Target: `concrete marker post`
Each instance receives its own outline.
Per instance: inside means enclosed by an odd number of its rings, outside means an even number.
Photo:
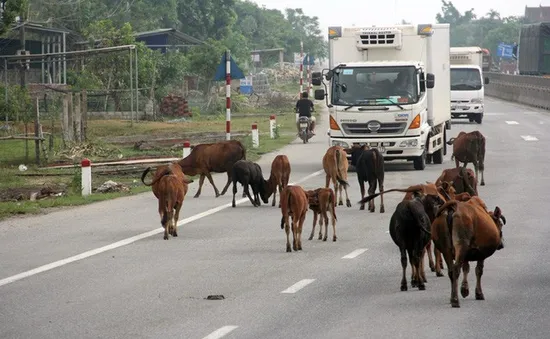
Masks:
[[[92,185],[91,166],[91,162],[89,159],[85,158],[81,161],[81,172],[82,170],[81,179],[81,188],[82,196],[86,196],[91,195],[92,191]]]
[[[185,158],[189,155],[191,151],[190,148],[190,143],[189,141],[185,141],[183,144],[183,158]]]
[[[270,135],[271,139],[274,139],[275,137],[276,119],[276,117],[275,115],[271,115],[270,118]]]
[[[258,148],[259,146],[259,135],[257,123],[253,123],[252,126],[252,143],[254,148]]]

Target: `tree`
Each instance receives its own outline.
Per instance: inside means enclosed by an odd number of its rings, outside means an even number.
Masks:
[[[9,30],[11,26],[15,21],[17,16],[25,16],[27,7],[28,9],[28,4],[27,0],[1,0],[0,3],[2,11],[1,13],[0,28],[0,35],[4,34]]]

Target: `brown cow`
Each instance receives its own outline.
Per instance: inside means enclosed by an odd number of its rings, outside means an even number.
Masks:
[[[486,143],[485,138],[480,131],[474,131],[467,133],[461,131],[456,138],[452,138],[446,143],[449,145],[453,145],[453,149],[452,160],[454,157],[456,167],[459,167],[459,162],[463,162],[465,168],[469,162],[473,163],[475,169],[476,177],[477,179],[479,176],[479,172],[481,172],[481,186],[485,186],[484,177],[484,169],[485,147]]]
[[[273,197],[272,206],[275,206],[277,189],[278,189],[280,196],[282,191],[288,184],[290,176],[291,169],[288,157],[285,155],[277,155],[272,162],[271,167],[271,171],[268,183],[273,193]],[[282,206],[279,200],[279,208]]]
[[[146,168],[142,174],[141,179],[142,183],[147,186],[152,186],[152,190],[154,194],[157,199],[160,197],[159,192],[158,183],[164,176],[169,175],[174,175],[178,178],[179,182],[183,184],[187,193],[188,186],[186,186],[194,181],[186,176],[177,162],[174,162],[167,165],[164,165],[157,167],[152,182],[148,184],[144,181],[146,175],[151,169],[151,167]]]
[[[169,240],[169,234],[174,237],[178,237],[177,230],[177,223],[179,219],[179,215],[187,190],[187,185],[185,182],[182,186],[180,178],[172,173],[167,175],[163,175],[158,182],[157,188],[159,196],[158,201],[158,211],[161,219],[161,223],[164,229],[164,240]]]
[[[442,182],[452,182],[457,194],[468,192],[471,196],[478,195],[477,186],[477,180],[472,169],[466,169],[463,167],[444,169],[442,173],[435,183],[438,187]]]
[[[317,188],[319,189],[305,191],[308,197],[309,209],[313,210],[314,216],[312,229],[309,240],[313,239],[318,216],[319,216],[319,240],[327,241],[328,233],[328,225],[329,221],[327,212],[331,214],[331,221],[333,229],[333,241],[337,241],[336,230],[336,221],[337,219],[335,211],[336,198],[334,192],[331,188]],[[322,236],[323,220],[325,225],[325,233],[324,238]]]
[[[448,267],[448,273],[451,280],[451,307],[460,307],[458,296],[458,281],[461,267],[464,275],[461,289],[461,293],[464,299],[469,295],[467,277],[470,268],[469,261],[477,261],[476,272],[476,281],[475,296],[477,300],[485,300],[481,286],[481,277],[483,273],[484,260],[492,255],[495,251],[503,248],[502,228],[506,221],[498,205],[492,213],[488,211],[485,203],[477,195],[466,202],[450,201],[441,206],[436,214],[436,220],[431,224],[432,238],[436,247],[441,251]]]
[[[225,194],[232,180],[231,170],[235,162],[239,160],[246,160],[246,150],[244,146],[240,141],[232,140],[213,143],[196,145],[188,156],[178,161],[178,163],[181,167],[183,172],[191,176],[200,175],[199,186],[194,198],[198,198],[200,196],[205,177],[207,177],[214,189],[216,197]],[[227,173],[227,183],[220,194],[212,179],[211,172],[216,173]]]
[[[294,251],[302,250],[301,241],[301,237],[303,225],[307,213],[308,205],[308,198],[306,193],[301,186],[293,185],[288,185],[283,190],[280,197],[281,203],[281,210],[282,214],[281,223],[281,229],[285,229],[287,241],[286,248],[286,252],[291,252],[291,249],[289,237],[290,228],[292,229],[293,237],[293,247]],[[292,217],[292,226],[290,226],[289,217]]]
[[[326,152],[322,161],[324,170],[326,174],[326,182],[325,187],[328,189],[331,179],[334,185],[334,190],[335,194],[339,194],[339,201],[338,205],[343,205],[342,193],[342,189],[345,190],[346,200],[346,206],[351,208],[351,202],[348,195],[347,188],[350,185],[347,181],[348,162],[345,150],[340,146],[331,146]]]

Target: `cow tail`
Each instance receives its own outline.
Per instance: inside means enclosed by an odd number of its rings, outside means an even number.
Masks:
[[[331,207],[331,212],[335,220],[337,221],[337,217],[335,211],[336,199],[334,191],[331,189],[330,193],[330,197],[329,199]]]
[[[144,171],[141,176],[141,180],[143,184],[147,186],[151,186],[152,184],[153,183],[148,184],[144,182],[145,177],[147,174],[151,169],[151,167],[147,167]]]
[[[285,215],[288,218],[289,209],[291,205],[291,195],[289,189],[285,191],[286,196],[281,196],[280,199],[282,203],[281,206],[282,217],[281,220],[281,229],[284,229],[285,223],[286,221],[288,224],[288,220],[289,219],[285,220]]]
[[[344,181],[343,176],[340,171],[340,150],[336,149],[335,151],[336,171],[336,176],[338,183],[344,187],[348,187],[350,185],[349,184],[345,179]]]
[[[479,170],[483,171],[484,170],[484,166],[485,148],[485,136],[484,138],[481,134],[479,137],[478,157],[478,162]]]
[[[455,137],[453,137],[451,138],[447,141],[448,146],[449,145],[453,145],[454,141],[455,141]]]

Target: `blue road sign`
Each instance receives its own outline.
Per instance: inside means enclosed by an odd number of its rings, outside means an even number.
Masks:
[[[220,81],[225,80],[226,74],[226,54],[225,52],[222,56],[220,64],[217,67],[216,72],[214,78],[215,81]],[[231,79],[244,79],[245,77],[242,71],[235,62],[232,56],[230,56],[230,73]]]
[[[497,55],[498,57],[507,58],[513,58],[513,45],[503,43],[499,43],[497,50]]]
[[[315,59],[314,56],[308,54],[304,57],[303,61],[303,65],[311,65],[309,66],[315,65],[314,60]]]

